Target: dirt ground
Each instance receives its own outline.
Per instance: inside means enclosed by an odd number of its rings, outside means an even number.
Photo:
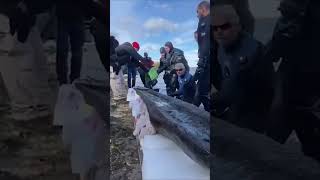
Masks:
[[[17,121],[11,118],[10,119],[9,110],[0,111],[0,180],[78,180],[77,176],[72,174],[69,157],[69,153],[65,151],[62,141],[61,133],[61,129],[52,126],[53,116],[25,121]],[[45,47],[45,50],[48,57],[49,73],[49,85],[52,90],[54,90],[54,99],[56,99],[58,89],[55,72],[55,63],[53,55],[55,51],[53,47]],[[52,105],[56,104],[52,101]]]
[[[61,133],[61,129],[52,126],[53,116],[25,121],[18,121],[11,119],[7,111],[2,111],[0,114],[0,180],[74,180],[78,180],[77,176],[72,174],[69,157],[69,153],[65,151],[62,141]],[[51,66],[50,71],[51,78],[50,81],[50,88],[55,89],[55,93],[57,93],[57,86],[54,75],[54,67]]]
[[[52,117],[37,119],[26,122],[18,122],[12,119],[6,118],[4,113],[2,113],[0,119],[0,180],[76,180],[76,176],[71,174],[71,171],[69,161],[69,155],[64,149],[62,142],[60,130],[52,126]]]
[[[138,149],[138,143],[137,139],[133,135],[133,123],[129,109],[128,104],[125,100],[120,100],[116,101],[112,100],[111,103],[110,121],[111,129],[111,144],[110,148],[111,156],[111,180],[141,180],[141,172]]]

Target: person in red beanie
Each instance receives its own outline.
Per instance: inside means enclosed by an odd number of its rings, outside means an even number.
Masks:
[[[137,51],[139,51],[140,47],[139,43],[137,42],[133,42],[132,45],[135,49]]]
[[[140,47],[139,43],[135,42],[132,43],[126,42],[116,47],[116,49],[115,49],[117,57],[116,61],[117,67],[114,67],[116,74],[120,71],[122,65],[128,64],[128,71],[131,65],[132,66],[136,68],[136,67],[140,67],[144,72],[148,72],[148,69],[142,65],[145,60],[137,51],[141,48]],[[130,87],[135,84],[131,83],[129,87]]]
[[[131,88],[135,86],[136,78],[137,71],[136,66],[132,57],[131,55],[129,61],[127,65],[128,82],[127,80],[128,84],[128,88]],[[137,42],[133,42],[132,44],[133,48],[137,51],[139,51],[140,47],[139,43]]]

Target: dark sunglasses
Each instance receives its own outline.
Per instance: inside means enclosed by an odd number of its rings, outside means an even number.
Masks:
[[[221,25],[215,26],[213,25],[212,27],[214,31],[218,31],[219,28],[223,31],[230,29],[232,26],[230,23],[226,23]]]
[[[181,71],[183,71],[183,69],[176,69],[176,72]]]

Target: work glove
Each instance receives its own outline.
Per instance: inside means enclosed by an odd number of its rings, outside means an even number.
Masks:
[[[163,67],[162,68],[158,68],[157,70],[157,74],[159,74],[164,70]]]
[[[150,88],[150,89],[156,85],[157,84],[157,80],[152,80],[148,81],[148,88]]]

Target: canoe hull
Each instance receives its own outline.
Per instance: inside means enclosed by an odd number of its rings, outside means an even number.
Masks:
[[[135,88],[136,92],[143,100],[146,104],[148,108],[149,113],[151,122],[156,129],[158,133],[160,133],[167,137],[176,143],[189,157],[197,162],[202,165],[209,167],[210,165],[210,125],[209,127],[210,118],[209,113],[193,105],[171,97],[160,94],[152,90],[148,89],[140,88]]]

